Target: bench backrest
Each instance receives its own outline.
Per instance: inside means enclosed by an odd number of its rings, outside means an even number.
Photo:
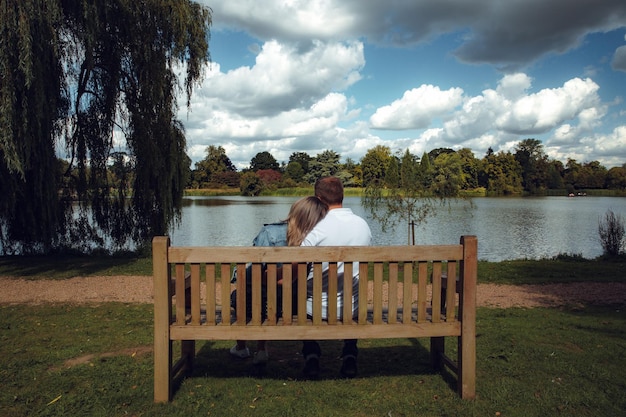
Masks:
[[[170,300],[173,294],[185,294],[186,289],[188,297],[175,297],[175,306],[160,317],[178,326],[208,325],[213,326],[269,326],[337,324],[395,324],[453,322],[462,321],[465,311],[474,318],[477,271],[477,242],[475,236],[463,236],[457,245],[338,247],[171,247],[167,237],[155,237],[153,241],[153,254],[155,281],[155,306],[161,299]],[[329,303],[328,319],[322,319],[322,262],[330,262],[328,297],[332,301],[337,292],[337,263],[344,262],[344,302],[343,320],[337,318],[336,305]],[[292,297],[282,297],[282,307],[278,305],[276,290],[277,272],[281,265],[290,265],[297,262],[298,277],[292,283],[291,274],[292,268],[283,268],[283,294],[292,294],[292,284],[298,295],[297,311],[292,310]],[[359,262],[359,292],[358,317],[352,317],[351,295],[352,289],[352,262]],[[306,317],[306,270],[313,268],[313,316]],[[252,312],[246,312],[245,292],[246,264],[252,264]],[[230,293],[235,286],[238,290],[237,308],[232,319],[230,312]],[[261,289],[264,270],[267,281],[267,304],[262,306]],[[237,284],[230,284],[234,266],[237,267]],[[451,276],[456,285],[446,285]],[[263,308],[268,312],[266,318],[262,314]],[[278,317],[278,310],[282,310],[282,318]],[[171,285],[173,276],[175,284]]]

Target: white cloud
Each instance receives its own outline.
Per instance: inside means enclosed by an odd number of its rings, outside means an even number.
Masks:
[[[626,46],[622,46],[618,48],[617,48],[614,55],[612,60],[611,65],[614,70],[617,70],[626,72]]]
[[[619,126],[613,130],[610,134],[600,136],[594,140],[594,146],[596,151],[601,155],[612,156],[617,154],[623,159],[624,155],[626,152],[626,125],[622,126]]]
[[[461,103],[461,98],[464,90],[457,88],[452,88],[443,92],[437,87],[430,85],[423,85],[418,88],[405,92],[402,98],[393,102],[392,104],[377,109],[375,113],[370,120],[372,127],[376,129],[419,129],[428,127],[432,122],[436,118],[442,117],[448,114]]]
[[[270,116],[296,108],[303,108],[309,106],[332,91],[343,90],[359,80],[359,71],[364,64],[363,45],[359,42],[337,43],[326,44],[316,41],[312,43],[307,51],[303,52],[294,46],[282,44],[276,41],[270,41],[264,44],[253,67],[240,67],[225,73],[212,71],[196,94],[203,100],[211,104],[213,108],[218,107],[248,117]]]
[[[429,145],[431,149],[438,147],[451,147],[455,149],[466,147],[478,152],[483,152],[490,147],[497,151],[511,149],[513,144],[524,138],[555,131],[552,142],[564,144],[592,129],[606,113],[606,106],[602,105],[597,94],[599,86],[590,79],[583,80],[576,78],[565,82],[562,87],[540,90],[534,93],[529,92],[531,86],[529,77],[522,73],[503,77],[496,88],[484,90],[481,95],[468,97],[455,94],[447,94],[432,86],[423,86],[405,93],[403,98],[378,110],[372,118],[372,124],[376,127],[385,127],[389,129],[433,127],[433,115],[447,114],[447,119],[440,128],[431,128],[422,133],[418,140]],[[441,97],[455,99],[446,100]]]
[[[532,80],[529,76],[523,73],[513,73],[515,74],[505,75],[500,81],[496,89],[496,93],[508,100],[514,100],[524,95],[531,86]]]
[[[508,111],[501,116],[497,127],[504,131],[519,134],[531,134],[544,133],[556,127],[564,121],[573,119],[584,110],[595,105],[599,105],[600,100],[597,94],[599,86],[590,79],[582,80],[577,78],[567,81],[561,88],[547,89],[542,90],[537,93],[524,96],[510,104]]]

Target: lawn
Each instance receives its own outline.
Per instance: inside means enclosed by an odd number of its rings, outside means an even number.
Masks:
[[[227,351],[231,343],[198,343],[199,359],[194,373],[180,383],[172,403],[155,405],[152,401],[152,306],[109,303],[95,306],[1,306],[0,324],[2,329],[0,348],[0,414],[4,416],[58,416],[79,415],[102,416],[191,416],[202,415],[231,416],[537,416],[556,415],[579,416],[617,416],[626,414],[626,369],[626,316],[623,306],[547,309],[479,309],[477,325],[477,400],[463,401],[456,395],[454,378],[433,373],[428,360],[428,341],[419,339],[365,340],[360,342],[359,375],[355,380],[338,379],[340,342],[325,341],[321,380],[305,381],[299,377],[302,364],[298,342],[276,342],[272,344],[272,358],[263,373],[248,361],[231,359]]]
[[[301,380],[302,361],[299,342],[274,342],[271,346],[271,361],[264,370],[255,369],[250,362],[232,359],[227,352],[231,342],[198,342],[199,355],[194,373],[181,381],[170,404],[153,404],[152,327],[152,305],[104,303],[85,305],[0,305],[0,416],[202,416],[502,416],[626,416],[626,306],[575,306],[555,308],[513,309],[478,308],[477,316],[477,400],[465,401],[457,397],[454,377],[433,372],[429,362],[427,339],[360,340],[359,376],[351,381],[338,378],[340,341],[323,342],[322,375],[318,381]],[[568,259],[479,263],[479,282],[524,284],[533,283],[595,281],[621,281],[625,275],[625,262]],[[151,273],[150,259],[129,257],[118,259],[108,257],[0,258],[0,274],[37,279],[44,277],[61,280],[72,276],[103,275],[146,275]]]

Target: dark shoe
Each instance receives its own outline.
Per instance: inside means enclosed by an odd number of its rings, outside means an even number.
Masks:
[[[352,355],[344,355],[342,359],[342,365],[340,371],[341,375],[345,378],[352,378],[356,377],[357,373],[357,360],[356,356]]]
[[[311,354],[306,357],[305,361],[305,365],[303,371],[304,376],[307,378],[318,378],[320,371],[319,359],[319,355],[315,354]]]

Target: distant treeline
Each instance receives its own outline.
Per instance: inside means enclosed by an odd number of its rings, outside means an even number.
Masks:
[[[465,192],[470,192],[481,195],[626,195],[626,164],[608,169],[597,161],[581,162],[569,158],[566,163],[550,158],[545,154],[540,140],[526,139],[518,143],[514,152],[495,152],[490,148],[481,160],[476,157],[470,149],[464,148],[457,151],[447,148],[437,148],[420,156],[412,154],[408,149],[395,155],[389,147],[378,145],[368,151],[359,162],[348,158],[342,164],[340,155],[332,150],[326,150],[313,157],[305,152],[293,152],[286,162],[279,163],[269,151],[260,152],[253,157],[248,168],[239,172],[232,163],[222,146],[208,146],[206,158],[196,163],[189,173],[188,193],[194,194],[193,189],[228,189],[230,194],[234,188],[244,195],[258,195],[264,192],[276,193],[280,189],[291,189],[290,193],[297,193],[298,187],[308,188],[321,176],[332,175],[340,177],[346,187],[367,187],[373,185],[392,188],[396,188],[408,182],[421,184],[439,194],[452,195]]]

